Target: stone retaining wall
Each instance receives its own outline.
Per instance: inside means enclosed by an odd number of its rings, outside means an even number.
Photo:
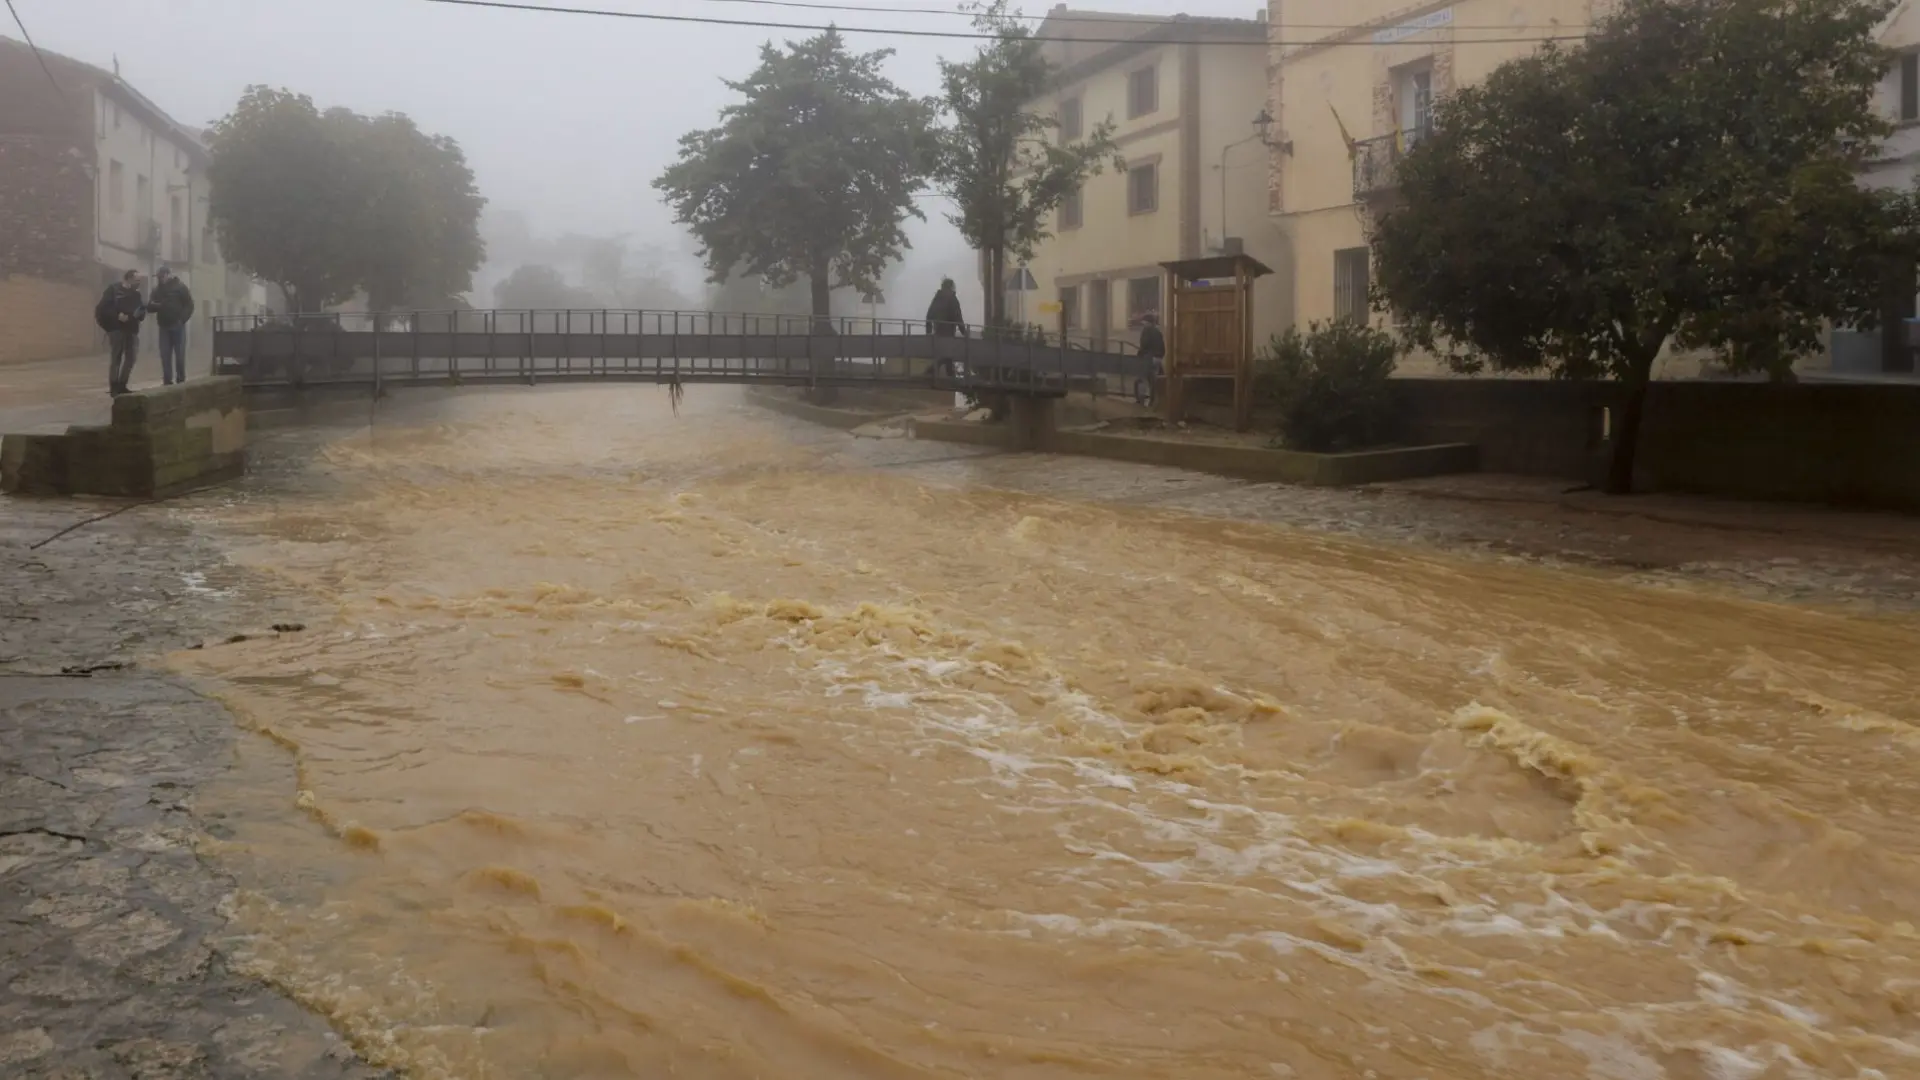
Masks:
[[[1010,425],[916,419],[914,437],[1007,449],[1028,449],[1179,468],[1260,482],[1277,482],[1319,486],[1346,486],[1475,471],[1478,466],[1476,447],[1463,444],[1444,444],[1336,454],[1319,454],[1260,447],[1072,431],[1047,431],[1030,446],[1015,446],[1022,437]]]
[[[114,401],[110,425],[73,426],[59,434],[9,434],[0,439],[0,491],[24,494],[160,497],[238,477],[244,472],[247,412],[240,378],[212,377],[123,395]]]
[[[1656,381],[1649,389],[1635,480],[1636,489],[1920,511],[1920,383],[1769,383],[1719,380]],[[1599,482],[1612,449],[1606,437],[1610,416],[1618,416],[1620,389],[1615,383],[1503,378],[1395,378],[1392,383],[1401,443],[1475,443],[1483,471]],[[1189,410],[1210,422],[1225,419],[1224,403],[1201,398]],[[1261,415],[1256,426],[1270,428],[1274,419]]]

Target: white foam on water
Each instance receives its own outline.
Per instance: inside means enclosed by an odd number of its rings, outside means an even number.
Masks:
[[[1719,1046],[1705,1046],[1700,1048],[1703,1067],[1712,1080],[1754,1080],[1767,1070],[1768,1064],[1763,1061],[1731,1048]]]
[[[1659,1063],[1636,1046],[1623,1034],[1600,1034],[1569,1029],[1554,1036],[1556,1040],[1582,1054],[1588,1061],[1587,1080],[1662,1080],[1667,1074]]]

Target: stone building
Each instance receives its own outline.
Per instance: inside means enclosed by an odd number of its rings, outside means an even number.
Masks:
[[[90,354],[104,347],[90,314],[101,289],[132,267],[151,275],[161,264],[173,268],[194,290],[199,306],[198,325],[189,331],[189,350],[205,356],[207,318],[257,309],[257,291],[244,273],[229,273],[219,253],[209,215],[208,152],[202,139],[112,72],[44,50],[38,59],[24,43],[0,36],[0,363],[58,359]]]

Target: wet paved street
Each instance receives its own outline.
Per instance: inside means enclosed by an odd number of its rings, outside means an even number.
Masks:
[[[228,635],[238,605],[204,581],[219,557],[160,507],[138,507],[32,550],[28,546],[116,504],[8,499],[0,502],[0,552],[6,589],[0,603],[0,826],[0,1077],[75,1080],[274,1077],[344,1080],[382,1075],[363,1066],[322,1021],[253,979],[234,974],[221,960],[227,921],[219,912],[232,884],[195,854],[196,840],[221,825],[195,817],[194,791],[230,761],[235,731],[223,709],[142,665],[155,651]]]

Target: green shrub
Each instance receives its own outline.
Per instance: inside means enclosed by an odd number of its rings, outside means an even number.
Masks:
[[[1296,327],[1273,338],[1256,362],[1256,400],[1278,410],[1281,436],[1287,447],[1314,452],[1336,452],[1377,445],[1389,436],[1392,416],[1388,382],[1401,350],[1393,335],[1352,319],[1312,324],[1304,335]]]

